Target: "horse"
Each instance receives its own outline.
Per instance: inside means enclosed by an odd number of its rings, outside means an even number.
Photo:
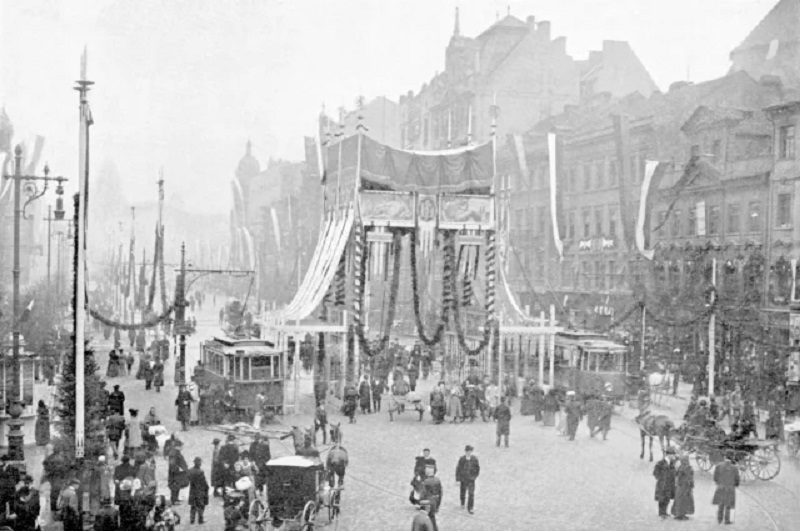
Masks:
[[[331,424],[330,434],[333,445],[330,449],[326,461],[326,469],[330,487],[343,486],[346,467],[348,466],[348,451],[340,445],[343,437],[340,427],[340,423],[335,425]]]
[[[641,444],[641,450],[640,459],[643,459],[645,454],[645,436],[650,438],[649,448],[650,450],[650,462],[653,462],[653,453],[652,449],[654,436],[658,438],[662,451],[665,452],[664,438],[667,442],[668,447],[671,442],[671,435],[675,428],[674,422],[665,415],[654,415],[648,411],[642,416],[637,418],[635,422],[639,425]]]

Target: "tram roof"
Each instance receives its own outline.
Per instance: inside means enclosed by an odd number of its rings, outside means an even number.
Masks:
[[[233,349],[246,349],[250,353],[256,353],[274,354],[281,353],[280,349],[275,348],[274,343],[261,339],[255,339],[251,338],[245,339],[237,339],[226,337],[222,337],[214,336],[209,342],[215,343],[222,347],[229,347]]]
[[[289,456],[274,458],[267,462],[267,466],[272,467],[281,467],[304,468],[310,468],[319,466],[320,464],[318,460],[314,460],[301,456],[292,455],[294,456]]]

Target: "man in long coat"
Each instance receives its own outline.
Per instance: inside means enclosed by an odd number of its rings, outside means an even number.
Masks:
[[[212,458],[211,481],[213,489],[213,495],[216,497],[222,494],[217,492],[224,489],[224,483],[225,471],[220,458],[221,447],[219,446],[221,441],[217,438],[214,438],[212,442],[213,446]]]
[[[210,503],[208,493],[209,487],[205,475],[201,468],[202,461],[200,457],[194,458],[194,467],[188,471],[189,493],[189,497],[188,502],[190,506],[190,524],[194,524],[196,516],[200,525],[204,523],[203,515],[205,507]]]
[[[736,488],[740,483],[740,478],[738,468],[730,461],[730,455],[726,455],[724,461],[716,466],[714,472],[714,481],[716,485],[716,490],[711,504],[718,505],[717,517],[718,523],[731,524],[730,515],[730,511],[735,508],[736,494]]]
[[[426,469],[427,478],[422,482],[421,495],[421,502],[428,501],[431,507],[429,515],[433,525],[434,531],[438,531],[438,528],[435,515],[437,514],[443,498],[443,490],[441,482],[435,475],[435,467],[429,465]]]
[[[456,469],[456,480],[460,485],[460,501],[462,509],[465,507],[465,497],[467,503],[466,507],[470,515],[473,514],[474,500],[475,482],[479,475],[480,471],[480,465],[477,457],[472,454],[474,448],[470,445],[465,446],[465,455],[460,457]]]
[[[232,435],[227,435],[226,443],[220,450],[219,458],[224,470],[223,475],[224,481],[223,479],[224,486],[228,486],[233,487],[236,480],[235,464],[239,458],[239,448],[235,441],[235,437]]]
[[[564,408],[566,417],[566,425],[567,433],[570,441],[574,441],[577,429],[582,415],[581,404],[576,400],[574,391],[569,391],[567,394],[567,400]]]
[[[177,406],[177,420],[181,423],[183,431],[187,431],[187,427],[191,419],[191,405],[194,400],[190,392],[186,389],[186,385],[182,383],[179,387],[179,392],[175,401],[175,405]]]
[[[109,407],[109,412],[112,414],[117,413],[115,414],[124,415],[124,411],[125,395],[120,389],[120,385],[114,385],[114,391],[110,393],[108,401]]]
[[[676,473],[674,461],[675,457],[675,451],[671,448],[667,448],[665,457],[657,462],[654,469],[653,474],[656,479],[655,499],[658,503],[659,516],[663,519],[668,517],[667,509],[671,500],[673,500],[675,495],[675,485]]]
[[[611,419],[613,412],[613,404],[610,399],[610,398],[604,395],[602,401],[598,402],[597,409],[597,417],[595,429],[592,433],[592,437],[597,433],[602,432],[603,440],[607,440],[607,435],[610,430],[611,424]]]
[[[185,488],[188,484],[187,477],[188,467],[184,457],[180,450],[180,444],[174,444],[171,449],[168,456],[168,485],[171,497],[171,503],[174,505],[180,503],[179,497],[181,489]]]
[[[495,411],[495,417],[497,422],[496,427],[496,446],[500,447],[501,437],[504,437],[505,447],[509,447],[510,422],[512,415],[509,407],[506,403],[506,397],[501,397],[500,404]]]

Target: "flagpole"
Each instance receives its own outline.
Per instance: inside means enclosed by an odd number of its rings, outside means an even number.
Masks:
[[[75,405],[75,456],[80,459],[84,457],[84,433],[85,401],[84,388],[86,297],[85,275],[86,247],[86,232],[89,162],[89,127],[92,122],[87,96],[91,82],[86,79],[86,68],[87,56],[85,48],[81,63],[81,79],[76,82],[80,97],[79,160],[79,194],[78,217],[76,230],[77,246],[76,298],[75,307],[75,375],[76,394]]]

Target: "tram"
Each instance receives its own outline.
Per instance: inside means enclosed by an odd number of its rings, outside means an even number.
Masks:
[[[259,339],[240,339],[215,337],[201,344],[201,356],[204,366],[202,386],[206,387],[212,394],[232,392],[237,410],[250,418],[260,407],[258,395],[262,390],[266,398],[264,406],[266,410],[275,414],[282,414],[284,405],[284,384],[285,368],[282,361],[282,352],[274,347],[273,343]]]
[[[625,396],[629,349],[624,345],[612,341],[607,335],[589,331],[568,330],[557,332],[555,336],[555,362],[554,373],[556,386],[565,387],[582,394],[609,395],[618,400],[622,400]]]

